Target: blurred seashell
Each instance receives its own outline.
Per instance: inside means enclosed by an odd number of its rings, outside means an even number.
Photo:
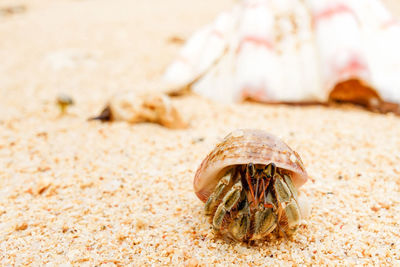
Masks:
[[[187,128],[187,123],[182,119],[181,115],[168,96],[158,92],[145,92],[143,93],[133,92],[121,94],[115,95],[101,113],[102,114],[90,119],[105,121],[115,120],[116,121],[126,121],[132,123],[149,122],[156,123],[169,128]]]
[[[244,0],[230,11],[222,13],[215,21],[196,32],[183,47],[179,56],[167,69],[164,77],[171,91],[176,91],[189,87],[199,94],[220,102],[236,102],[248,99],[270,103],[326,102],[333,100],[358,103],[373,109],[383,111],[398,111],[397,105],[390,106],[386,103],[400,103],[400,55],[397,51],[400,46],[400,25],[378,0]]]

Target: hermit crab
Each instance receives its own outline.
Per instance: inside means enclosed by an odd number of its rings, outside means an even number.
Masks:
[[[203,161],[195,174],[194,183],[194,190],[199,199],[205,202],[204,211],[209,218],[214,229],[222,235],[237,241],[259,240],[264,238],[274,231],[286,237],[291,237],[299,227],[303,218],[307,215],[306,202],[297,189],[304,184],[308,177],[301,159],[297,153],[290,148],[280,139],[270,134],[260,130],[243,129],[234,131],[224,138]]]

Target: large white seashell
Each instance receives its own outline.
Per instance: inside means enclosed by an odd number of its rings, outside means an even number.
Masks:
[[[326,102],[330,99],[355,102],[377,108],[385,102],[400,103],[400,54],[397,50],[400,46],[400,25],[390,14],[378,0],[244,0],[229,13],[224,12],[211,24],[198,31],[184,46],[179,56],[168,68],[164,77],[170,88],[177,90],[190,86],[197,93],[217,101],[233,102],[248,99],[264,102]]]

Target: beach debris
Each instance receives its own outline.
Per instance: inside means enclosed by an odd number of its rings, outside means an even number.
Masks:
[[[198,138],[193,138],[192,140],[192,144],[195,144],[203,142],[205,139],[204,137],[196,137]]]
[[[150,122],[159,124],[168,128],[178,129],[187,127],[187,123],[183,119],[177,108],[173,104],[170,99],[166,94],[155,92],[144,92],[140,93],[134,92],[125,93],[114,96],[98,116],[89,119],[91,120],[112,121],[126,121],[132,123]]]
[[[185,39],[179,36],[175,35],[174,36],[170,36],[168,39],[169,44],[170,43],[177,44],[181,44],[185,43]]]
[[[59,94],[56,99],[56,103],[58,106],[60,110],[61,115],[64,115],[66,112],[68,107],[74,105],[74,101],[72,97],[68,95],[64,94]]]
[[[108,105],[103,108],[103,109],[100,113],[100,114],[94,117],[89,118],[89,120],[99,120],[103,122],[111,121],[112,119],[111,113],[111,109],[109,105]]]
[[[28,224],[26,222],[22,222],[22,223],[16,225],[15,228],[16,231],[22,231],[27,229],[28,228]]]
[[[0,7],[0,16],[8,16],[16,14],[24,13],[27,9],[25,5],[14,5],[12,6]]]
[[[237,102],[248,100],[270,103],[307,103],[350,102],[364,106],[373,111],[385,113],[392,112],[400,114],[400,54],[397,50],[400,46],[400,24],[383,5],[379,0],[243,0],[232,9],[219,15],[214,22],[198,30],[184,45],[179,55],[166,70],[164,77],[168,90],[174,92],[189,88],[200,95],[221,102]]]
[[[266,132],[259,130],[244,129],[234,131],[225,137],[223,141],[214,148],[203,161],[195,174],[194,183],[194,190],[199,199],[205,202],[205,214],[209,217],[213,227],[216,231],[226,237],[239,241],[259,240],[264,238],[274,231],[286,237],[291,237],[301,225],[301,221],[307,217],[309,212],[308,201],[298,190],[309,178],[299,155],[278,138]]]

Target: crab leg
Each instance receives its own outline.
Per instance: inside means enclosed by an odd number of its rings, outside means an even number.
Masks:
[[[291,179],[288,175],[283,175],[285,183],[286,183],[291,193],[296,200],[298,196],[298,194],[297,190],[293,183]]]
[[[240,180],[232,186],[231,190],[227,192],[222,201],[218,207],[213,218],[213,224],[216,229],[220,229],[222,225],[224,217],[238,202],[240,198],[242,190],[242,184]]]
[[[265,186],[265,184],[264,180],[262,181],[263,189],[259,199],[259,202],[261,202],[261,200],[264,196],[264,207],[272,207],[272,205],[271,204],[267,202],[267,199],[266,192],[268,188],[269,180],[267,186]]]
[[[261,238],[270,233],[275,229],[278,224],[278,220],[272,198],[271,192],[268,192],[268,195],[264,199],[264,204],[260,204],[255,214],[254,229],[254,234],[252,239],[257,239]]]
[[[292,183],[290,177],[285,174],[283,178],[278,174],[275,175],[274,188],[276,197],[279,204],[279,210],[280,210],[278,218],[279,222],[280,222],[278,226],[281,231],[285,236],[289,235],[290,236],[296,231],[300,224],[301,216],[300,210],[297,203],[297,192],[294,188]],[[284,220],[280,220],[283,215]]]
[[[255,192],[255,205],[257,206],[259,201],[258,200],[257,198],[258,194],[259,186],[259,182],[260,178],[258,177],[256,178],[257,180]]]
[[[217,201],[221,196],[222,193],[229,183],[230,183],[232,174],[230,171],[229,173],[224,176],[219,182],[216,187],[214,191],[210,196],[207,201],[205,205],[205,214],[207,215],[211,215],[214,210],[217,203]]]
[[[247,201],[246,194],[242,194],[243,199],[239,205],[244,204],[242,208],[239,211],[235,219],[230,223],[229,227],[229,231],[233,238],[237,240],[243,240],[247,233],[250,227],[250,212],[249,205]]]
[[[291,195],[291,193],[288,187],[285,182],[284,182],[282,177],[278,174],[275,175],[274,188],[275,192],[278,203],[285,203],[289,202]]]
[[[253,188],[251,179],[253,178],[255,172],[254,167],[255,166],[251,163],[249,163],[246,168],[246,180],[248,184],[250,191],[252,199],[252,203],[254,203],[256,202]],[[250,173],[251,171],[251,175]]]
[[[284,210],[285,215],[287,220],[287,229],[286,229],[289,235],[291,235],[296,231],[300,224],[301,219],[299,207],[294,199],[291,199],[289,203],[286,206]]]
[[[277,224],[277,218],[275,213],[272,208],[266,208],[262,205],[260,205],[258,210],[255,214],[254,233],[252,239],[259,239],[266,235],[270,233],[276,228]]]

